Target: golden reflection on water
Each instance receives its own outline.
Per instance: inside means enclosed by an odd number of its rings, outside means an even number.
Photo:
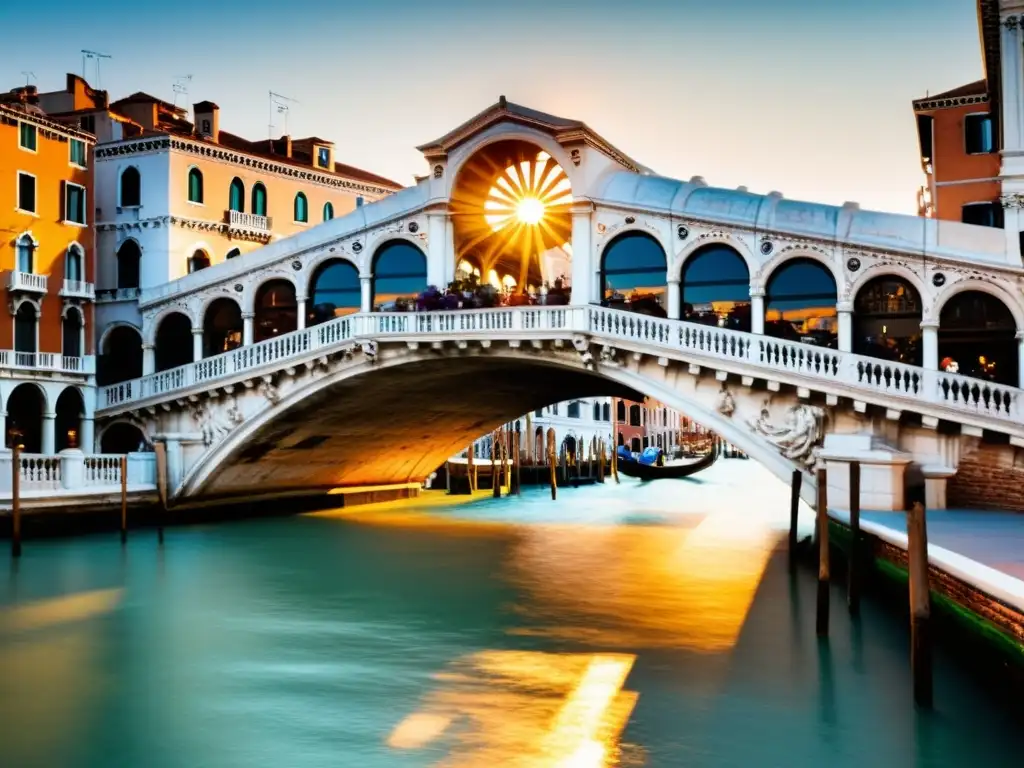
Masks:
[[[123,597],[122,588],[90,591],[36,601],[0,609],[0,721],[6,724],[0,762],[9,760],[11,765],[44,765],[43,756],[50,760],[61,748],[54,743],[71,743],[82,736],[92,704],[102,691],[102,679],[96,671],[95,655],[102,645],[98,626],[86,620],[113,612]]]
[[[629,654],[561,654],[513,651],[485,651],[454,662],[450,669],[434,677],[441,686],[427,697],[421,709],[403,720],[391,733],[387,744],[395,749],[420,749],[446,737],[447,756],[436,764],[448,768],[482,768],[486,766],[508,766],[512,768],[597,768],[626,764],[617,741],[635,705],[637,694],[622,689],[635,658]]]
[[[741,510],[679,519],[664,525],[585,525],[484,523],[391,508],[376,518],[370,509],[359,515],[360,521],[433,529],[456,535],[506,535],[512,543],[499,575],[520,591],[514,609],[523,621],[513,633],[594,647],[594,654],[561,654],[487,651],[456,661],[451,670],[436,675],[438,689],[394,730],[388,742],[394,748],[450,747],[438,766],[518,766],[525,768],[643,765],[642,748],[618,744],[638,695],[622,689],[636,656],[628,651],[657,648],[683,649],[704,653],[724,653],[735,646],[764,572],[782,534],[766,521]]]

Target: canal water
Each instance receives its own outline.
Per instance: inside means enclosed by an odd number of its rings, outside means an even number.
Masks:
[[[847,618],[841,586],[835,587],[830,641],[822,645],[814,636],[814,575],[806,569],[791,577],[777,548],[785,526],[788,490],[752,462],[726,461],[690,480],[564,489],[554,503],[544,489],[530,489],[519,501],[433,497],[419,501],[303,516],[168,530],[162,549],[152,531],[136,531],[123,551],[115,535],[28,543],[22,560],[0,579],[0,766],[89,768],[417,767],[782,766],[1019,766],[1021,740],[1015,724],[943,653],[936,656],[936,711],[921,715],[911,705],[907,630],[896,617],[868,600],[857,623]]]

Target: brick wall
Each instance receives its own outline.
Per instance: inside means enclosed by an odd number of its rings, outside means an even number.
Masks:
[[[1020,451],[1010,446],[981,445],[960,460],[957,474],[948,481],[947,492],[947,503],[950,508],[967,509],[997,509],[1024,512],[1024,468]]]

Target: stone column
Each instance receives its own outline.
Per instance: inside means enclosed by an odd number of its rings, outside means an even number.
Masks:
[[[427,281],[429,285],[434,285],[443,290],[450,281],[446,279],[446,267],[448,260],[454,261],[455,255],[446,251],[446,237],[448,214],[445,208],[428,211],[427,216]]]
[[[1011,16],[1001,21],[1000,35],[1001,93],[993,96],[1001,99],[1002,125],[1002,147],[1004,151],[1014,151],[1022,148],[1022,106],[1021,97],[1023,85],[1022,80],[1021,34],[1021,19],[1016,16]]]
[[[842,352],[848,352],[852,351],[852,338],[853,334],[852,327],[852,305],[848,302],[842,302],[837,305],[838,319],[838,349]]]
[[[242,313],[243,325],[243,345],[246,346],[253,344],[254,334],[254,313]]]
[[[198,361],[203,359],[203,327],[192,328],[193,342],[193,362]]]
[[[1016,338],[1018,342],[1018,387],[1024,386],[1024,331],[1019,330],[1016,334]]]
[[[0,449],[4,449],[6,445],[7,430],[6,423],[7,414],[6,410],[0,410]]]
[[[142,345],[143,355],[143,375],[149,375],[155,372],[155,346],[152,344],[144,344]]]
[[[78,490],[84,486],[84,453],[77,449],[66,449],[60,452],[61,476],[61,487],[66,490]]]
[[[297,329],[301,330],[305,328],[307,319],[306,314],[306,297],[302,296],[303,297],[297,297]]]
[[[934,322],[922,322],[920,327],[922,331],[922,368],[929,370],[938,370],[939,366],[938,345],[938,323]]]
[[[41,435],[42,439],[41,452],[46,455],[51,455],[55,453],[55,433],[56,427],[55,420],[57,414],[53,412],[43,413],[42,422],[42,431]]]
[[[750,295],[751,301],[751,331],[756,334],[764,334],[765,313],[764,304],[764,291],[752,291]]]
[[[595,277],[598,271],[593,262],[591,240],[591,221],[594,205],[589,201],[581,201],[573,205],[571,242],[572,256],[571,262],[572,272],[570,276],[572,290],[571,305],[587,305],[600,299],[593,289],[593,282],[600,279]],[[553,281],[558,275],[553,275],[549,277]]]
[[[682,319],[681,290],[681,282],[677,279],[670,279],[668,282],[668,305],[667,310],[669,319]]]
[[[87,454],[96,453],[94,444],[95,440],[94,435],[94,419],[89,416],[83,416],[80,427],[79,446],[82,451]]]
[[[372,311],[372,276],[360,276],[361,296],[361,300],[360,311],[365,313]]]

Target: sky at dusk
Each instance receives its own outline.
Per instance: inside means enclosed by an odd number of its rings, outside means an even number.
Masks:
[[[438,137],[505,95],[513,102],[585,122],[626,153],[662,175],[685,179],[698,174],[717,187],[748,186],[753,192],[781,191],[786,197],[837,204],[853,199],[864,207],[914,214],[916,190],[922,181],[911,101],[982,77],[975,0],[632,0],[518,0],[501,3],[489,0],[308,0],[296,3],[226,0],[134,4],[96,0],[87,6],[54,0],[46,5],[47,23],[39,24],[40,7],[27,3],[0,3],[2,89],[24,84],[27,70],[42,91],[62,89],[66,72],[82,73],[81,48],[107,52],[98,84],[91,62],[86,77],[118,98],[140,89],[171,101],[175,77],[192,74],[188,96],[178,96],[179,105],[209,99],[221,105],[221,128],[252,139],[268,136],[268,91],[293,98],[287,129],[295,137],[315,135],[334,140],[338,159],[408,184],[428,169],[414,147]],[[285,131],[282,117],[275,114],[277,136]]]

